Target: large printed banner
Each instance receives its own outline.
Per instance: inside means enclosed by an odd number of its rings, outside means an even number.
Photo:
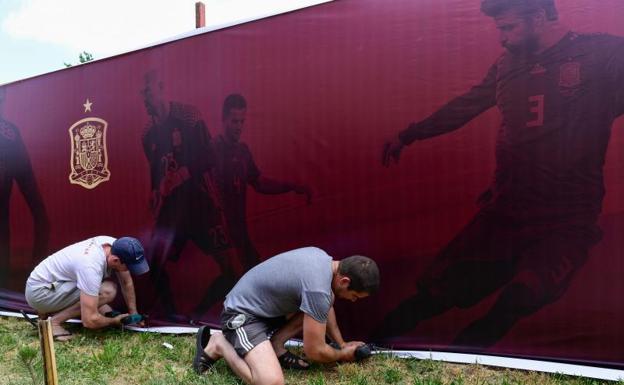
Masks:
[[[360,253],[378,261],[383,277],[379,294],[353,304],[336,304],[343,334],[400,348],[479,352],[624,367],[624,261],[624,133],[618,116],[624,112],[624,1],[564,0],[536,15],[491,17],[480,9],[481,0],[340,0],[299,11],[200,35],[0,87],[0,283],[3,307],[21,308],[25,279],[36,263],[54,251],[94,235],[137,236],[145,245],[153,273],[137,280],[139,309],[164,322],[185,323],[192,319],[217,324],[223,298],[243,271],[279,252],[308,245],[319,246],[338,259]]]

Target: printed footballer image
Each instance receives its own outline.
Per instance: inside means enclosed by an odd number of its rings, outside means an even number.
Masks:
[[[479,318],[457,333],[452,346],[477,351],[492,347],[520,320],[559,300],[588,258],[590,249],[600,241],[602,234],[597,222],[605,193],[603,169],[613,121],[624,112],[624,38],[600,33],[576,33],[560,22],[555,0],[482,0],[481,13],[492,20],[504,50],[481,81],[465,93],[451,100],[431,115],[410,125],[390,138],[383,147],[383,164],[388,166],[399,161],[402,151],[415,151],[421,141],[457,130],[487,110],[496,107],[502,116],[495,147],[496,167],[490,186],[478,199],[479,210],[469,223],[438,253],[416,282],[417,289],[388,314],[375,331],[374,338],[383,342],[414,330],[420,322],[440,315],[454,308],[470,308],[499,290],[493,305]]]

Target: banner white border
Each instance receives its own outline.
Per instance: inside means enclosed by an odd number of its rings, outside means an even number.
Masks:
[[[486,355],[411,350],[384,350],[383,353],[399,358],[412,358],[422,360],[432,360],[453,363],[472,364],[513,369],[524,370],[584,377],[614,381],[624,380],[624,370],[613,369],[536,360],[514,358]],[[142,328],[129,326],[124,329],[140,332],[149,332],[167,334],[195,334],[199,328],[193,327],[158,327]],[[0,316],[23,318],[20,313],[0,311]],[[290,340],[287,346],[301,346],[302,342]],[[81,323],[80,320],[70,320],[71,323]],[[217,330],[211,329],[213,335]],[[35,314],[31,317],[37,318]]]

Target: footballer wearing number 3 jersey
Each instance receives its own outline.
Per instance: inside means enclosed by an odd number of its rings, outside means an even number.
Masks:
[[[482,0],[481,11],[493,19],[505,51],[491,67],[482,82],[445,105],[426,119],[410,125],[385,144],[383,155],[384,165],[398,161],[402,148],[415,142],[454,131],[493,106],[497,106],[502,116],[496,144],[496,170],[490,188],[479,197],[480,210],[467,226],[445,247],[417,280],[418,291],[387,315],[375,334],[379,338],[406,333],[422,321],[455,307],[468,308],[502,288],[494,304],[485,315],[460,331],[452,344],[474,350],[485,349],[498,341],[522,318],[559,299],[577,271],[586,261],[589,249],[601,239],[601,233],[596,224],[604,195],[603,166],[613,120],[624,112],[624,38],[603,34],[580,34],[572,32],[560,24],[554,0]]]

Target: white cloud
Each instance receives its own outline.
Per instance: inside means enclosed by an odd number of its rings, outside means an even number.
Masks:
[[[29,39],[40,42],[56,44],[77,52],[87,50],[99,57],[106,56],[149,45],[193,30],[195,26],[195,0],[26,0],[4,18],[1,28],[14,39]],[[226,23],[322,2],[324,0],[204,0],[206,7],[206,22],[208,26]]]

